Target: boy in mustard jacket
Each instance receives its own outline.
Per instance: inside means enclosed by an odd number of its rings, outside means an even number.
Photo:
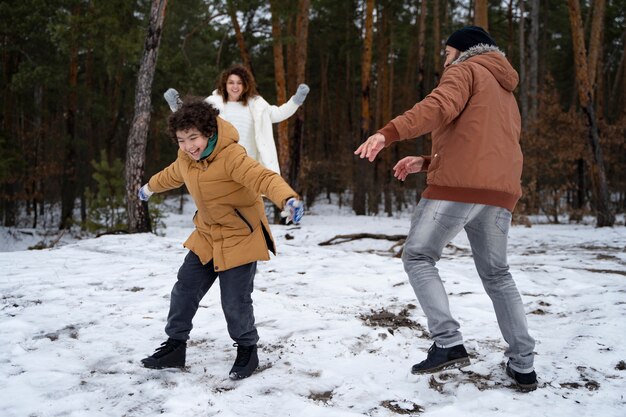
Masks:
[[[139,199],[146,201],[152,194],[186,186],[196,205],[197,211],[193,219],[196,228],[183,245],[190,250],[178,272],[177,281],[171,292],[170,308],[165,329],[168,339],[150,356],[142,360],[143,366],[155,369],[185,367],[186,345],[192,326],[192,321],[201,300],[219,276],[221,302],[229,333],[237,348],[237,356],[229,375],[232,380],[249,377],[258,366],[257,344],[259,337],[256,329],[251,296],[257,260],[269,260],[269,250],[276,254],[275,245],[264,210],[261,193],[287,212],[287,221],[299,222],[304,210],[296,192],[277,174],[247,156],[245,149],[238,144],[238,133],[232,125],[218,116],[218,111],[206,102],[191,101],[184,104],[168,118],[168,134],[179,146],[177,159],[165,169],[153,176],[138,192]]]

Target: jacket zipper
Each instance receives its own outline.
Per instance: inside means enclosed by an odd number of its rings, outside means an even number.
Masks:
[[[238,217],[243,221],[244,221],[250,230],[250,232],[254,231],[251,225],[241,213],[240,213],[238,209],[236,209],[234,210]]]

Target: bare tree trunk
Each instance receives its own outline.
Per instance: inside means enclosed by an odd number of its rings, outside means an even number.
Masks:
[[[588,74],[592,96],[594,98],[598,78],[602,76],[600,72],[599,76],[596,75],[598,70],[601,59],[602,42],[604,31],[604,20],[606,1],[604,0],[595,0],[593,3],[593,13],[589,44],[588,66],[589,76]]]
[[[273,50],[277,104],[281,105],[286,102],[287,93],[286,92],[286,80],[283,51],[280,17],[278,14],[278,9],[276,3],[277,0],[271,0],[270,5],[272,24]],[[291,163],[290,158],[290,150],[288,134],[288,119],[278,124],[278,150],[280,170],[285,180],[290,181],[288,177]]]
[[[374,106],[375,112],[374,117],[369,120],[374,122],[374,126],[380,126],[390,120],[391,116],[386,107],[389,88],[389,65],[390,31],[389,26],[390,14],[392,14],[392,6],[388,3],[384,4],[380,3],[376,6],[377,22],[377,35],[376,49],[378,53],[377,61],[376,65],[377,69],[376,96],[374,100]],[[374,164],[374,171],[371,184],[367,188],[368,213],[373,214],[378,214],[382,197],[384,193],[384,210],[391,215],[391,207],[389,187],[389,176],[390,152],[385,152]]]
[[[78,41],[73,34],[70,49],[70,64],[68,84],[69,84],[69,91],[67,99],[67,111],[65,112],[66,138],[64,159],[63,166],[63,175],[61,187],[61,214],[60,229],[69,229],[72,224],[73,213],[76,195],[77,181],[76,162],[76,126],[75,119],[77,108],[78,55]],[[79,12],[77,4],[72,13],[75,17]]]
[[[86,140],[87,146],[83,147],[80,158],[83,162],[80,166],[80,199],[81,205],[80,209],[81,217],[81,230],[85,230],[87,221],[87,203],[85,194],[85,190],[90,184],[91,171],[89,162],[93,160],[95,156],[95,151],[100,148],[97,143],[94,126],[94,118],[91,116],[85,124],[85,132],[84,136]],[[85,85],[86,91],[94,91],[93,80],[93,45],[89,42],[85,67]],[[91,100],[83,100],[81,106],[84,110],[86,114],[92,115],[94,112],[91,104]],[[93,8],[93,2],[89,5]]]
[[[116,70],[113,80],[111,80],[112,90],[107,91],[109,98],[109,109],[108,114],[111,115],[111,119],[107,125],[108,129],[105,147],[108,156],[114,155],[114,146],[116,133],[122,116],[123,102],[122,98],[123,82],[123,68],[126,62],[122,61],[117,63]]]
[[[237,17],[235,8],[231,0],[227,2],[228,11],[233,27],[235,31],[236,38],[244,66],[254,75],[254,73],[251,62],[250,56],[246,47],[245,42]]]
[[[604,75],[602,70],[603,66],[603,50],[604,46],[602,44],[598,47],[599,51],[598,60],[596,66],[598,70],[594,76],[596,78],[596,82],[593,87],[593,91],[595,99],[596,113],[598,120],[603,120],[605,116],[605,100],[606,96]]]
[[[43,101],[43,85],[40,84],[34,87],[34,109],[35,107],[33,126],[35,147],[34,145],[32,150],[33,156],[32,166],[34,170],[40,171],[39,162],[40,156],[42,153],[42,143],[44,142],[43,115],[44,110]],[[33,219],[32,228],[37,228],[38,214],[37,207],[40,194],[38,188],[40,181],[37,177],[33,177],[30,181],[29,187],[30,189],[29,193],[32,197],[33,209]]]
[[[363,45],[361,57],[361,103],[360,138],[362,143],[368,137],[370,130],[370,85],[372,54],[373,32],[373,20],[374,0],[365,0],[365,27]],[[362,215],[366,214],[366,185],[365,187],[366,176],[362,170],[354,168],[354,177],[355,190],[353,200],[353,209],[357,215]],[[356,163],[360,165],[367,163],[359,159]]]
[[[147,204],[141,202],[137,196],[137,191],[141,187],[144,174],[146,145],[150,119],[151,93],[153,79],[155,71],[167,4],[167,0],[152,0],[148,30],[144,46],[144,50],[140,65],[135,96],[134,116],[127,141],[126,170],[126,190],[129,224],[129,233],[147,232],[151,230],[147,208]]]
[[[387,91],[384,85],[388,67],[385,53],[386,49],[385,41],[387,36],[386,27],[385,7],[379,2],[376,6],[377,23],[378,25],[376,31],[378,35],[376,39],[377,43],[375,48],[378,52],[376,65],[377,71],[375,92],[374,105],[373,126],[380,126],[390,120],[388,119],[383,121],[383,97]]]
[[[417,50],[418,52],[417,60],[418,70],[418,78],[417,83],[419,87],[419,91],[420,99],[425,96],[424,85],[424,69],[425,49],[426,27],[426,23],[427,7],[428,5],[427,0],[421,0],[419,22],[418,42],[418,46]]]
[[[299,0],[298,7],[298,12],[296,20],[296,45],[295,49],[296,61],[296,86],[305,82],[307,57],[308,35],[310,4],[310,0]],[[290,182],[295,189],[299,189],[299,175],[304,137],[304,110],[301,106],[297,111],[295,116],[294,129],[291,151],[291,159]]]
[[[619,105],[619,97],[626,97],[626,65],[624,65],[626,60],[626,31],[624,31],[621,37],[622,45],[624,46],[620,60],[615,73],[615,78],[612,84],[608,99],[609,107],[615,110]],[[618,119],[622,114],[626,117],[626,105],[621,105],[622,112],[620,113],[618,109],[617,112],[612,114]],[[619,91],[620,83],[623,83],[624,91]]]
[[[568,0],[570,23],[571,25],[576,77],[578,88],[580,104],[587,118],[588,130],[588,137],[591,153],[591,176],[595,199],[597,222],[597,227],[613,226],[615,217],[611,210],[603,156],[599,141],[599,134],[589,78],[589,74],[579,0]]]
[[[296,85],[296,80],[297,76],[296,73],[297,65],[295,64],[297,59],[296,56],[296,43],[292,41],[287,43],[286,49],[287,55],[287,65],[286,69],[287,73],[287,95],[295,93],[297,84]],[[287,25],[288,32],[294,39],[297,35],[297,30],[296,19],[293,15],[289,17]]]
[[[622,90],[623,88],[622,97],[622,111],[621,116],[624,121],[626,121],[626,102],[624,101],[626,98],[626,65],[623,64],[626,60],[626,30],[622,38],[624,40],[622,41],[624,48],[622,55],[622,59],[620,64],[622,67]],[[619,74],[616,76],[619,77]]]
[[[531,5],[531,31],[529,41],[530,61],[529,84],[530,106],[529,117],[531,121],[536,121],[538,109],[538,87],[539,49],[539,14],[540,0],[532,0]]]
[[[474,25],[479,26],[483,28],[487,31],[489,30],[488,25],[488,0],[475,0],[474,11]]]
[[[418,90],[416,80],[416,74],[418,71],[417,59],[418,53],[418,48],[410,47],[407,53],[407,61],[403,84],[405,86],[402,90],[402,99],[400,104],[401,108],[410,108],[416,101],[416,91]],[[418,29],[418,25],[415,25],[410,34],[411,38],[417,37],[419,33]],[[417,7],[417,0],[416,5]]]
[[[507,8],[508,35],[507,53],[507,57],[511,60],[513,51],[514,33],[513,26],[513,0],[509,0]]]
[[[12,135],[13,134],[13,114],[15,107],[15,102],[13,93],[10,87],[10,81],[19,63],[14,58],[13,54],[9,52],[7,48],[3,48],[2,52],[3,64],[3,80],[7,80],[3,83],[2,99],[3,103],[2,110],[3,115],[2,120],[2,127],[4,131]],[[15,182],[9,182],[0,187],[0,220],[3,226],[14,226],[16,222],[17,209],[13,195],[15,195]]]
[[[383,88],[382,103],[382,121],[381,125],[390,121],[392,117],[393,91],[394,64],[392,31],[390,29],[389,21],[393,22],[395,17],[392,13],[393,9],[389,9],[383,14],[384,39],[382,51],[384,54],[384,64],[387,70],[382,81]],[[384,152],[384,163],[382,169],[382,178],[384,197],[384,208],[388,216],[393,216],[393,183],[394,179],[391,174],[392,160],[392,152]]]
[[[441,30],[439,0],[433,0],[433,39],[434,49],[433,53],[434,73],[434,85],[437,85],[439,81],[441,70],[441,53],[442,55],[441,46]]]
[[[520,0],[519,3],[520,14],[519,25],[519,56],[520,62],[519,66],[520,88],[520,101],[522,125],[522,129],[526,128],[528,120],[528,93],[526,71],[526,56],[525,33],[525,17],[524,19],[525,11],[525,0]]]

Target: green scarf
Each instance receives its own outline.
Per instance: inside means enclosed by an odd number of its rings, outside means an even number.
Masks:
[[[208,140],[208,144],[207,147],[203,152],[201,155],[200,160],[203,160],[207,158],[212,153],[216,146],[218,136],[216,131],[216,133]]]

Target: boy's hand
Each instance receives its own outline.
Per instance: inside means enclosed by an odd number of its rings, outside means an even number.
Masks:
[[[137,193],[138,197],[141,201],[148,201],[148,200],[153,193],[149,188],[147,183],[139,189],[138,194]]]
[[[281,216],[286,218],[285,224],[292,222],[298,225],[304,213],[303,202],[296,198],[291,198],[287,200],[287,201],[282,212],[281,211]]]

